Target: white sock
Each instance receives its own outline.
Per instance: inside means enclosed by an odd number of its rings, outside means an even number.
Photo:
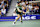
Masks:
[[[22,21],[21,19],[20,21]]]
[[[17,20],[13,21],[16,22],[16,21]]]

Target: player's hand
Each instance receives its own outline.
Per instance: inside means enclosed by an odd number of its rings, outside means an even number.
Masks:
[[[25,14],[24,10],[23,13],[24,14]]]

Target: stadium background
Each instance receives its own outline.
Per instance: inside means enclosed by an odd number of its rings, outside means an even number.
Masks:
[[[4,2],[4,5],[5,3],[8,3],[8,6],[5,7],[6,8],[6,13],[1,15],[1,17],[0,17],[0,21],[12,21],[17,18],[17,16],[12,16],[13,12],[14,12],[14,8],[15,8],[15,6],[18,0],[8,0]],[[40,15],[25,15],[23,17],[24,20],[27,20],[27,19],[40,19]],[[36,0],[36,1],[34,0],[34,2],[39,2],[39,5],[40,5],[40,0],[39,1]],[[30,0],[30,1],[33,1],[33,0]],[[24,0],[25,1],[25,0]],[[40,7],[40,6],[39,6]],[[40,11],[40,10],[39,11]],[[19,20],[20,20],[20,19]]]
[[[14,15],[13,17],[13,12],[14,12],[14,9],[17,2],[17,0],[8,0],[5,2],[5,5],[8,2],[8,5],[6,6],[6,14],[3,14],[1,15],[1,11],[0,11],[0,27],[40,27],[40,15],[23,15],[22,19],[23,18],[23,23],[20,23],[20,21],[19,21],[20,19],[17,21],[16,25],[13,25],[13,22],[18,17]],[[40,2],[40,0],[37,0],[35,2]],[[38,3],[40,5],[40,3]],[[1,5],[1,3],[0,4]],[[1,8],[0,9],[1,10]],[[1,1],[1,0],[0,0]],[[31,0],[30,1],[31,1]],[[1,6],[0,6],[1,7]],[[40,7],[40,6],[39,7]],[[40,10],[39,11],[40,11]]]

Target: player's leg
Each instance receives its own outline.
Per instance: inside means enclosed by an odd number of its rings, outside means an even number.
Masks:
[[[21,23],[23,23],[22,20],[22,14],[21,17]]]
[[[15,20],[17,21],[20,17],[19,13],[17,16],[19,17]]]
[[[14,21],[14,25],[16,22],[20,17],[19,13],[17,16],[19,17]]]

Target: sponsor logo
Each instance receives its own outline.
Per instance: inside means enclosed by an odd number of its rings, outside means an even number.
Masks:
[[[27,19],[25,20],[30,19],[36,19],[36,16],[25,16],[27,17],[22,17],[23,20]],[[20,16],[19,21],[21,18]],[[17,17],[14,18],[17,19]]]

